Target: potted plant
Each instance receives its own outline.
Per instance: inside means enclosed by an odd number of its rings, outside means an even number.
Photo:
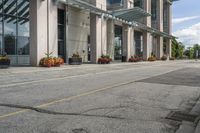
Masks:
[[[142,60],[142,57],[140,57],[136,55],[133,56],[132,55],[130,59],[129,57],[129,62],[138,62]]]
[[[76,53],[74,53],[70,59],[69,57],[69,64],[72,65],[81,65],[82,63],[82,59],[79,54],[78,52]]]
[[[10,65],[10,60],[7,56],[6,54],[2,54],[1,56],[0,54],[0,68],[8,68]]]
[[[45,67],[58,67],[63,64],[64,64],[64,60],[63,59],[59,57],[55,57],[51,56],[52,52],[50,54],[46,54],[46,57],[45,57],[40,60],[40,66]]]
[[[156,57],[155,56],[151,56],[148,58],[149,59],[147,60],[151,62],[156,61]]]
[[[161,58],[162,61],[166,61],[167,60],[167,56],[165,55],[164,54]]]
[[[102,55],[98,60],[98,64],[109,64],[112,60],[109,55]]]

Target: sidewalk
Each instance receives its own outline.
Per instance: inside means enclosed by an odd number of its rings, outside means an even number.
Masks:
[[[12,74],[23,73],[40,72],[51,71],[66,70],[82,68],[87,68],[102,67],[119,66],[124,65],[122,66],[127,65],[134,65],[132,66],[137,65],[154,64],[165,63],[161,61],[157,61],[155,62],[145,62],[129,63],[130,62],[123,63],[119,62],[121,63],[114,63],[116,62],[109,64],[104,65],[100,64],[89,64],[75,65],[71,65],[65,64],[67,65],[63,65],[60,67],[53,67],[49,68],[45,67],[40,67],[24,66],[11,66],[7,69],[0,69],[0,75],[3,74]]]

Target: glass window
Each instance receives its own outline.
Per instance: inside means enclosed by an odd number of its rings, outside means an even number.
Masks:
[[[17,8],[16,4],[16,0],[5,0],[4,3],[4,13],[7,14],[16,15]]]
[[[65,56],[64,55],[64,41],[58,41],[58,55],[61,57]]]
[[[4,18],[4,34],[7,35],[16,36],[16,17],[12,17],[8,15],[5,15]]]
[[[111,5],[112,4],[122,4],[122,0],[107,0],[107,3]]]
[[[1,50],[3,50],[2,46],[3,46],[2,40],[2,36],[0,34],[0,53],[1,55],[3,51]]]
[[[29,1],[27,0],[18,0],[18,4],[17,2],[18,6],[18,16],[21,17],[28,18],[29,14]]]
[[[64,34],[65,36],[64,31],[65,29],[63,25],[59,25],[58,28],[58,39],[60,40],[64,40]]]
[[[156,20],[157,18],[157,1],[156,0],[152,0],[151,3],[151,8],[152,20]]]
[[[29,37],[30,32],[29,25],[30,27],[29,20],[29,0],[0,0],[0,52],[4,51],[9,55],[29,55],[29,45],[30,40]]]
[[[29,55],[29,37],[18,37],[17,42],[18,46],[17,44],[17,49],[18,55]]]
[[[0,0],[0,13],[2,13],[3,7],[3,2],[4,1]]]
[[[64,21],[65,15],[65,11],[60,9],[58,9],[58,24],[64,24],[65,22]]]
[[[144,7],[143,3],[144,5],[144,1],[142,0],[135,0],[134,3],[134,7],[139,7],[143,9]]]
[[[30,20],[26,19],[19,18],[18,21],[18,36],[22,36],[29,37],[29,21]]]
[[[0,16],[0,36],[3,32],[2,26],[3,22],[3,18],[1,13]]]
[[[16,41],[15,36],[11,35],[5,35],[4,38],[4,42],[5,52],[9,55],[15,55],[16,53],[16,48],[15,41],[16,43],[15,39]]]

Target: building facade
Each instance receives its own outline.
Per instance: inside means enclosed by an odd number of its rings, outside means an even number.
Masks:
[[[69,58],[75,53],[79,53],[84,62],[96,63],[98,59],[101,55],[110,55],[114,61],[127,61],[132,55],[137,55],[147,59],[153,54],[159,59],[164,55],[171,56],[171,50],[172,8],[171,10],[172,1],[168,0],[0,0],[0,53],[6,52],[11,59],[11,63],[15,65],[30,65],[37,66],[41,58],[48,54],[52,54],[52,56],[61,56],[67,64]]]

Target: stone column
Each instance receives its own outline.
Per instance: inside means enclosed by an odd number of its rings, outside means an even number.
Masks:
[[[128,26],[129,25],[123,25],[123,41],[122,45],[123,43],[122,48],[122,56],[126,56],[126,61],[128,61],[128,60],[132,54],[133,56],[134,54],[134,50],[133,45],[134,37],[133,28]]]
[[[99,16],[95,14],[91,13],[90,16],[90,26],[91,44],[91,62],[93,63],[97,63],[98,58],[103,54],[105,55],[107,51],[107,21],[103,16]],[[101,9],[106,10],[106,0],[101,0],[97,2],[97,0],[94,3],[96,7],[100,8]]]
[[[107,54],[110,55],[113,60],[114,60],[114,44],[115,46],[114,42],[115,44],[114,39],[114,35],[115,37],[114,32],[114,21],[110,19],[107,21]]]
[[[156,58],[159,59],[163,56],[163,37],[159,36],[157,38],[157,49]]]
[[[157,15],[158,14],[157,18],[158,28],[159,31],[163,32],[163,0],[157,0],[158,4],[157,2],[158,7],[157,11],[158,11]],[[163,55],[163,37],[162,36],[158,36],[157,39],[158,43],[157,44],[157,54],[156,55],[157,59],[160,59]]]
[[[52,52],[53,52],[53,56],[57,56],[57,31],[57,7],[54,3],[53,1],[49,0],[43,1],[37,0],[33,0],[31,1],[30,2],[30,61],[31,65],[35,66],[39,65],[39,62],[41,58],[45,57],[45,53]]]
[[[172,33],[172,6],[169,4],[167,4],[168,8],[167,7],[168,11],[167,9],[168,13],[168,21],[169,35],[173,34]],[[166,48],[168,56],[171,57],[172,56],[171,51],[171,42],[172,44],[171,39],[167,39],[167,43],[165,44],[167,44],[167,48]]]
[[[151,45],[152,39],[152,37],[150,33],[145,31],[144,33],[143,31],[143,56],[144,60],[146,60],[151,56],[151,52],[150,50],[152,43]],[[151,13],[151,0],[144,0],[144,10],[149,13]],[[151,17],[147,17],[146,19],[145,17],[145,24],[150,27],[151,27]]]
[[[133,56],[134,54],[134,49],[133,45],[134,41],[133,43],[134,39],[134,35],[133,31],[134,32],[133,28],[126,24],[123,25],[122,41],[123,39],[122,48],[122,56],[126,56],[126,61],[128,61],[128,60],[132,54]],[[124,6],[126,8],[133,8],[133,0],[125,0],[124,3],[125,1]]]

